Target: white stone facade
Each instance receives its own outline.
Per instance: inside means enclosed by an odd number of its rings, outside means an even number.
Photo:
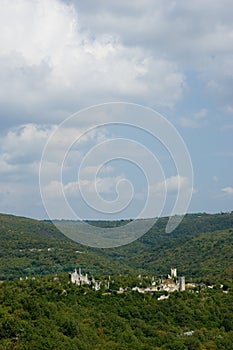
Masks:
[[[71,282],[78,285],[78,286],[85,285],[90,285],[91,283],[91,281],[89,279],[87,274],[83,275],[81,272],[81,268],[80,267],[78,273],[76,269],[75,270],[73,273],[70,273],[70,278]]]

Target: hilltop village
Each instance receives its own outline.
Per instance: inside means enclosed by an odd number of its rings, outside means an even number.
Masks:
[[[166,278],[162,279],[157,279],[154,277],[151,278],[147,286],[142,286],[142,277],[140,274],[138,277],[138,285],[131,288],[132,291],[136,291],[140,293],[166,292],[171,293],[177,291],[185,291],[186,286],[185,283],[185,276],[178,277],[176,268],[171,268],[171,272],[167,276]],[[72,273],[69,274],[70,281],[74,284],[78,286],[83,286],[87,285],[96,291],[100,290],[102,288],[106,290],[111,292],[111,281],[111,276],[107,280],[101,281],[97,280],[93,277],[89,278],[87,273],[83,275],[80,267],[77,272],[77,269]],[[128,291],[130,289],[127,287],[123,287],[123,286],[114,292],[121,293]],[[162,296],[162,299],[169,297],[167,296]]]

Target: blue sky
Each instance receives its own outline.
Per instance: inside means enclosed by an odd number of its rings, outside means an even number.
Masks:
[[[43,149],[54,131],[58,130],[53,150],[47,150],[46,177],[44,173],[42,193],[47,193],[47,199],[54,207],[53,217],[68,218],[60,201],[61,185],[74,211],[79,213],[81,218],[124,218],[137,216],[144,204],[148,192],[153,191],[154,208],[147,212],[148,216],[158,213],[162,200],[161,187],[167,186],[164,206],[160,215],[170,215],[177,196],[177,187],[179,183],[184,197],[193,192],[188,212],[216,212],[233,210],[233,13],[231,0],[180,1],[160,0],[131,1],[127,0],[94,1],[30,0],[3,0],[0,4],[0,107],[1,128],[0,151],[0,212],[45,219],[47,214],[42,202],[39,183],[39,171]],[[169,154],[161,143],[132,127],[106,125],[85,135],[88,127],[117,120],[116,113],[121,113],[122,122],[129,120],[133,123],[148,117],[145,109],[138,107],[138,114],[133,121],[134,107],[119,111],[119,105],[94,109],[79,114],[73,126],[56,128],[70,116],[81,110],[97,104],[119,101],[142,105],[158,112],[173,125],[186,143],[192,161],[194,180],[193,184],[187,174],[177,173],[174,163],[173,155]],[[88,198],[97,208],[101,201],[96,194],[96,179],[97,175],[99,196],[108,202],[110,211],[132,200],[125,211],[120,210],[114,214],[104,213],[94,210],[81,198],[80,185]],[[85,167],[78,181],[78,169],[88,151],[94,152],[96,146],[103,143],[103,148],[85,163]],[[61,164],[61,155],[65,149],[66,154],[62,179],[58,178]],[[150,151],[159,160],[149,167]],[[136,164],[140,162],[150,174],[144,174]],[[147,154],[137,146],[136,142],[146,148]],[[119,137],[128,140],[129,144],[120,141]],[[109,160],[105,165],[102,154]],[[109,141],[118,139],[116,143]],[[148,177],[151,182],[148,187]]]

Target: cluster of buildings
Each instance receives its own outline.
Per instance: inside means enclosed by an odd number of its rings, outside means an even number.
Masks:
[[[93,277],[89,278],[87,272],[86,274],[82,274],[81,269],[80,267],[79,270],[75,269],[75,271],[74,272],[69,274],[70,281],[74,284],[78,285],[79,286],[88,285],[90,286],[96,291],[100,290],[101,286],[103,282],[101,281],[95,280],[95,278]],[[109,289],[110,285],[109,286],[110,280],[108,281],[104,281],[104,287],[105,289]]]
[[[139,286],[132,287],[132,291],[136,291],[140,293],[151,293],[161,291],[167,292],[169,293],[177,291],[185,291],[185,276],[178,277],[176,268],[171,268],[171,272],[169,273],[165,279],[156,280],[152,277],[151,283],[145,288],[141,287],[141,275],[138,276],[139,282]],[[110,276],[108,280],[102,281],[95,280],[93,277],[89,278],[87,274],[82,274],[80,267],[79,270],[75,270],[74,272],[69,274],[70,281],[74,284],[81,286],[88,285],[96,291],[100,290],[101,286],[103,286],[105,290],[110,290]],[[118,292],[121,293],[129,289],[127,288],[120,288]]]
[[[134,291],[137,291],[141,293],[151,293],[161,291],[165,291],[169,293],[171,293],[177,291],[185,291],[185,278],[184,276],[180,277],[177,276],[177,269],[175,268],[171,268],[171,273],[167,275],[168,276],[164,279],[160,279],[156,281],[154,278],[152,278],[151,285],[146,287],[147,288],[142,288],[137,286],[131,289]]]

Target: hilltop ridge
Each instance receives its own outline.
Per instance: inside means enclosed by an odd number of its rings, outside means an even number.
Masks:
[[[152,228],[144,236],[130,244],[116,248],[106,249],[93,248],[81,245],[70,240],[59,231],[52,223],[10,215],[0,214],[0,242],[1,246],[0,267],[0,279],[12,279],[28,275],[56,273],[72,271],[74,267],[81,266],[90,272],[97,274],[113,274],[117,273],[128,274],[148,273],[158,275],[164,274],[173,266],[177,266],[180,273],[195,279],[208,278],[216,279],[220,277],[226,279],[232,277],[233,212],[229,213],[209,214],[203,213],[187,214],[180,225],[171,233],[165,233],[167,218],[160,218]],[[116,222],[104,222],[100,221],[96,223],[100,226],[124,224],[124,221]]]

